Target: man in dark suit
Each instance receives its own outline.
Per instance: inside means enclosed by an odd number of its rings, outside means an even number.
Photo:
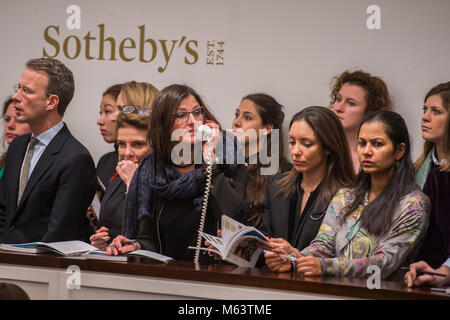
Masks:
[[[6,243],[19,243],[39,241],[47,242],[71,240],[80,240],[87,237],[88,221],[85,213],[93,198],[96,188],[96,176],[94,162],[88,150],[72,136],[66,124],[62,121],[64,113],[74,94],[74,81],[72,73],[66,66],[56,59],[39,58],[28,61],[25,70],[12,98],[15,102],[17,119],[28,123],[32,133],[18,137],[10,144],[7,155],[4,174],[0,182],[0,241]]]

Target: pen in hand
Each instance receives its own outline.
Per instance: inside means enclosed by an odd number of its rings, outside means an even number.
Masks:
[[[136,241],[138,240],[128,240],[130,241],[126,241],[121,243],[122,245],[123,246],[130,245],[138,242]],[[111,245],[108,245],[108,247],[113,248],[117,247],[113,244],[109,244]]]
[[[287,259],[291,261],[292,263],[292,261],[296,261],[297,259],[295,255],[295,254],[288,255],[282,254],[277,253],[272,251],[264,250],[264,253],[270,253],[278,255],[279,257]]]
[[[446,275],[439,273],[433,272],[422,270],[416,270],[417,276],[426,275],[424,274],[428,275],[437,276],[446,277]],[[408,267],[401,267],[401,270],[405,270],[408,271],[411,269]]]
[[[264,253],[271,253],[277,255],[282,258],[286,259],[290,261],[292,270],[294,273],[297,272],[297,258],[295,254],[293,253],[289,254],[291,255],[280,254],[272,251],[264,250]]]

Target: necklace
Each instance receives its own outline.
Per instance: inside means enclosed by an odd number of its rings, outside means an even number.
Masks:
[[[317,183],[316,184],[307,186],[302,184],[300,185],[301,187],[307,195],[306,195],[308,199],[313,191],[314,192],[317,187],[320,183],[321,182]]]

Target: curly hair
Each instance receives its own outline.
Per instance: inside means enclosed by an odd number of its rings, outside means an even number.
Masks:
[[[392,110],[392,101],[387,86],[383,80],[364,71],[358,70],[351,72],[348,70],[333,78],[332,90],[330,95],[331,99],[330,105],[333,105],[342,86],[347,83],[361,87],[365,92],[365,97],[366,103],[365,114],[367,115],[380,110]]]

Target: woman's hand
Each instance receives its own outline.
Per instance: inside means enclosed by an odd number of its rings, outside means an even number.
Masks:
[[[118,163],[116,167],[116,171],[119,175],[121,179],[126,185],[127,191],[128,191],[129,186],[135,172],[138,166],[138,163],[134,163],[133,161],[129,160],[123,160]]]
[[[291,262],[288,258],[280,257],[280,255],[290,255],[297,252],[297,251],[289,242],[284,239],[280,238],[272,238],[269,240],[270,252],[266,252],[264,256],[267,265],[271,271],[276,272],[287,272],[292,270]]]
[[[450,281],[450,268],[443,266],[436,270],[432,268],[424,261],[420,261],[410,265],[410,270],[406,273],[404,278],[405,284],[409,287],[415,286],[419,286],[423,284],[428,284],[434,286],[442,286],[446,284],[446,283]],[[429,275],[425,274],[418,276],[417,271],[421,271],[420,270],[438,273],[446,274],[447,276],[445,277]]]
[[[114,255],[116,256],[120,254],[124,254],[137,250],[141,249],[140,243],[136,242],[135,243],[128,245],[121,245],[128,241],[130,241],[131,240],[121,235],[119,235],[113,240],[111,244],[107,247],[106,252],[107,255]]]
[[[208,255],[213,256],[215,260],[220,260],[221,258],[221,256],[216,253],[209,251],[208,250]],[[208,248],[212,249],[216,249],[217,251],[217,248],[212,245],[208,240],[205,240],[205,244]],[[217,236],[220,237],[221,237],[221,231],[219,228],[217,231]]]
[[[271,238],[269,242],[269,243],[271,247],[271,251],[281,254],[289,255],[296,252],[297,250],[286,240],[282,238]]]
[[[108,233],[109,229],[105,227],[101,227],[101,228],[97,230],[95,234],[91,235],[90,240],[91,245],[99,249],[100,250],[105,251],[107,246],[107,242],[111,239]]]
[[[266,264],[271,271],[276,272],[287,272],[291,271],[291,264],[290,260],[281,257],[277,254],[273,252],[267,252],[264,254],[265,262]]]
[[[205,120],[204,126],[205,125],[209,126],[212,130],[211,136],[207,142],[203,144],[202,148],[203,156],[204,159],[212,159],[212,163],[216,162],[215,161],[215,148],[219,142],[220,140],[221,133],[218,124],[209,120]]]
[[[321,276],[323,272],[321,266],[319,258],[312,256],[303,256],[298,253],[297,256],[297,272],[305,273],[303,274],[306,276]]]

